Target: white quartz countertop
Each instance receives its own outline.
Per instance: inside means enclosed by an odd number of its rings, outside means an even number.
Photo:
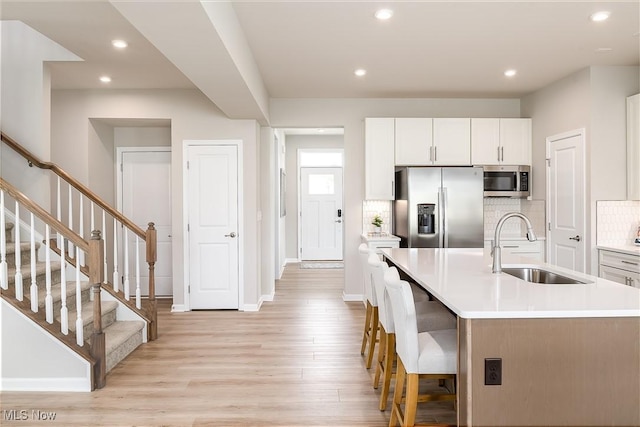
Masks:
[[[385,233],[366,233],[361,235],[361,237],[367,241],[401,241],[400,237],[391,234]]]
[[[640,256],[640,246],[625,245],[615,246],[604,246],[598,245],[596,249],[606,250],[623,253],[631,255]]]
[[[542,263],[536,263],[524,257],[502,254],[502,266],[538,266],[589,283],[552,285],[530,283],[505,273],[495,274],[491,272],[492,259],[488,250],[478,249],[428,249],[386,248],[382,250],[383,255],[459,316],[463,318],[574,318],[597,317],[640,317],[640,289]]]

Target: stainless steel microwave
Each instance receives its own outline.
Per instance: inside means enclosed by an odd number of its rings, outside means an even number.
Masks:
[[[484,197],[500,197],[525,198],[530,195],[530,166],[517,165],[515,166],[500,165],[496,166],[484,166]]]

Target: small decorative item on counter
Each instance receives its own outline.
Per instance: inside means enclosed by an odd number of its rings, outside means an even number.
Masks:
[[[640,225],[639,225],[637,230],[636,237],[634,241],[634,243],[636,246],[640,246]]]
[[[383,221],[382,217],[378,214],[376,214],[373,218],[373,219],[371,223],[375,228],[375,232],[380,233],[381,231],[381,227],[383,223]]]

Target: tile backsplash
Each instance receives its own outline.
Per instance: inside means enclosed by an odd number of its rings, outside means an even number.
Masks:
[[[541,200],[534,200],[503,198],[484,198],[484,223],[485,237],[493,237],[497,224],[502,216],[509,212],[520,212],[527,216],[531,222],[535,233],[539,237],[543,237],[546,235],[545,220],[545,202]],[[526,227],[522,221],[510,219],[504,224],[502,231],[502,236],[515,237],[524,237],[526,233]]]
[[[633,245],[640,222],[640,201],[596,201],[596,244],[604,246],[620,246]]]
[[[380,215],[383,220],[381,228],[381,233],[391,233],[391,219],[392,203],[391,201],[377,200],[367,200],[363,202],[363,217],[362,230],[363,234],[370,232],[374,232],[375,227],[371,223],[375,215]]]

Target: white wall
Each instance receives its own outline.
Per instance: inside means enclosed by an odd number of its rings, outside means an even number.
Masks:
[[[597,199],[624,199],[626,194],[626,97],[638,92],[640,83],[639,67],[590,67],[579,71],[523,98],[521,107],[523,116],[532,117],[533,189],[533,199],[546,199],[545,150],[547,137],[583,127],[586,131],[585,140],[587,187],[586,200],[586,229],[585,244],[588,249],[587,258],[588,263],[587,271],[597,275],[597,256],[595,236],[596,231],[595,212]]]
[[[277,177],[274,173],[269,174],[265,172],[263,178],[260,182],[260,213],[261,221],[260,225],[261,241],[261,255],[259,259],[261,283],[261,298],[266,301],[272,300],[275,292],[275,288],[276,230],[276,218],[278,218],[277,203],[277,190],[276,185]],[[261,130],[260,145],[260,169],[263,171],[270,171],[277,170],[276,165],[276,155],[275,138],[273,129],[269,127],[263,127]]]
[[[258,226],[257,219],[258,201],[257,176],[255,172],[259,170],[257,143],[259,128],[254,120],[229,120],[197,90],[112,90],[106,91],[60,90],[52,92],[52,120],[51,139],[52,159],[87,185],[89,180],[90,151],[88,141],[92,131],[91,119],[163,119],[171,121],[172,171],[172,198],[173,244],[172,251],[174,255],[173,270],[174,304],[180,306],[184,304],[184,270],[181,255],[183,251],[183,214],[182,210],[183,190],[182,145],[184,140],[239,139],[243,141],[244,186],[242,193],[244,206],[243,243],[246,248],[244,270],[244,302],[249,305],[257,305],[259,280],[257,268]]]
[[[272,127],[343,127],[345,160],[344,179],[350,184],[345,187],[344,198],[345,202],[344,209],[346,216],[344,224],[345,252],[345,288],[343,298],[348,299],[361,300],[363,292],[361,271],[357,253],[362,225],[362,203],[364,199],[364,117],[520,117],[520,101],[516,99],[272,99],[270,107]]]
[[[298,187],[299,182],[298,169],[298,149],[325,148],[337,148],[342,149],[344,145],[342,135],[288,135],[285,142],[286,149],[287,191],[286,209],[287,207],[285,244],[286,258],[291,259],[299,259],[298,236]],[[343,187],[349,186],[349,182],[345,180]]]
[[[16,141],[41,160],[50,161],[50,122],[50,76],[48,67],[43,61],[80,61],[79,57],[19,21],[1,21],[1,48],[0,113],[0,130]],[[0,167],[2,177],[20,189],[33,200],[45,208],[49,208],[49,173],[36,168],[26,168],[26,160],[2,145]]]
[[[286,147],[285,142],[286,138],[282,130],[275,130],[277,140],[276,147],[276,165],[275,170],[271,173],[265,171],[265,174],[271,175],[275,175],[276,183],[276,216],[277,220],[276,239],[275,245],[277,253],[276,262],[276,278],[280,278],[286,262],[286,216],[280,216],[280,169],[282,168],[287,173],[286,168]]]

